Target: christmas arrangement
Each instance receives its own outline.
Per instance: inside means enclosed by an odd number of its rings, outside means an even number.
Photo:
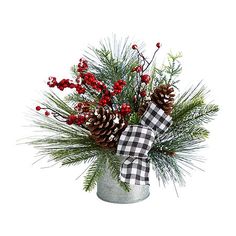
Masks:
[[[158,181],[164,184],[170,182],[184,184],[184,177],[192,169],[197,167],[196,163],[201,160],[196,151],[204,147],[204,142],[210,132],[203,126],[213,119],[218,110],[218,105],[206,102],[207,89],[200,83],[183,92],[178,91],[179,76],[182,69],[180,61],[181,54],[169,54],[167,63],[161,66],[155,66],[155,57],[161,46],[160,42],[156,44],[155,51],[150,60],[145,56],[142,47],[135,44],[129,43],[128,39],[124,41],[119,41],[115,39],[102,42],[98,48],[92,47],[85,54],[71,69],[72,79],[60,79],[50,76],[47,85],[52,89],[44,95],[46,99],[36,106],[33,123],[45,131],[40,138],[34,139],[30,143],[40,150],[40,154],[51,157],[52,161],[59,162],[64,166],[69,166],[84,163],[89,163],[84,179],[84,190],[90,192],[108,169],[112,177],[123,190],[129,192],[132,185],[149,185],[149,172],[151,168],[155,171]],[[56,94],[57,90],[64,94],[63,98]]]

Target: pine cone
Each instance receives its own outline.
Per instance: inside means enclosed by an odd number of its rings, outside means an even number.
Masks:
[[[174,88],[169,84],[165,84],[161,85],[156,88],[151,96],[151,100],[160,108],[164,110],[164,112],[168,115],[170,115],[173,109],[174,102],[174,98],[175,94],[172,92],[174,92]]]
[[[110,109],[106,109],[102,107],[100,107],[90,114],[89,123],[87,126],[90,132],[91,132],[91,136],[95,141],[96,143],[102,147],[107,148],[116,148],[117,145],[121,134],[124,129],[126,128],[127,124],[127,123],[124,119],[120,114],[116,114],[112,111]]]

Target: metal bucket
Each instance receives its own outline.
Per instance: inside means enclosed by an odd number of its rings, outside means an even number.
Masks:
[[[145,199],[149,196],[150,192],[149,191],[149,185],[130,185],[131,189],[129,192],[124,191],[119,185],[112,177],[109,170],[107,169],[104,174],[100,179],[97,184],[97,196],[101,199],[108,202],[115,203],[124,204],[133,203],[141,201]]]

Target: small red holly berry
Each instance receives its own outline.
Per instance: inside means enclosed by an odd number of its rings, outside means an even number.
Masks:
[[[113,90],[115,91],[112,91],[116,94],[118,94],[122,92],[123,88],[126,84],[126,81],[125,81],[121,79],[117,81],[116,81],[113,86]]]
[[[83,72],[87,70],[88,68],[88,64],[87,60],[86,60],[82,58],[81,58],[79,62],[77,71],[79,72]]]
[[[142,97],[145,97],[147,95],[145,90],[142,90],[140,93],[141,98]]]
[[[132,47],[133,50],[135,50],[139,47],[135,44],[133,44]]]
[[[156,45],[156,46],[158,49],[162,46],[161,45],[159,41]]]
[[[79,125],[79,126],[83,124],[86,120],[85,116],[81,115],[79,115],[78,118],[77,125]]]
[[[41,107],[40,106],[36,106],[36,110],[39,111],[41,110]]]
[[[120,113],[124,116],[130,113],[131,112],[131,108],[129,104],[123,103],[121,106],[121,108]]]
[[[77,90],[78,94],[82,94],[85,93],[86,89],[84,88],[79,84],[76,85],[76,92]]]
[[[49,76],[51,77],[48,78],[49,82],[48,80],[47,84],[49,87],[53,87],[57,86],[58,82],[57,84],[57,80],[56,77]]]
[[[67,121],[65,122],[69,125],[71,125],[75,123],[77,119],[77,116],[73,115],[69,115]]]
[[[141,81],[147,84],[148,84],[150,80],[150,76],[146,74],[141,76]]]
[[[45,111],[45,116],[49,116],[50,114],[50,112],[49,111]]]

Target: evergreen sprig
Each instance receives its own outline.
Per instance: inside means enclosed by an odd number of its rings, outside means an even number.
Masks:
[[[178,89],[176,85],[180,80],[177,79],[180,74],[182,70],[182,68],[181,64],[179,60],[182,56],[181,52],[176,54],[170,53],[168,55],[168,63],[166,64],[164,64],[159,68],[155,66],[152,67],[152,73],[151,71],[152,79],[152,80],[150,84],[149,85],[149,90],[153,91],[153,89],[161,84],[170,84],[174,87]]]
[[[180,184],[184,184],[184,177],[186,173],[189,173],[189,169],[198,168],[195,162],[202,162],[201,158],[193,154],[198,150],[204,147],[203,143],[209,134],[209,131],[205,129],[202,125],[211,121],[219,110],[218,106],[214,104],[206,104],[205,97],[208,92],[205,87],[198,85],[188,90],[177,98],[172,115],[173,123],[168,130],[157,138],[153,147],[149,153],[151,159],[154,165],[158,179],[165,185],[169,181],[177,182]]]
[[[105,173],[107,166],[110,170],[112,176],[125,191],[129,191],[129,187],[128,184],[121,182],[119,178],[120,162],[117,156],[115,156],[113,150],[106,150],[97,145],[90,136],[90,133],[85,129],[76,125],[68,125],[50,117],[46,117],[42,114],[34,113],[33,117],[34,126],[44,130],[46,135],[34,138],[28,142],[39,150],[39,154],[43,156],[50,156],[53,161],[60,163],[64,166],[76,165],[89,162],[90,166],[85,177],[84,184],[84,190],[91,191],[95,186],[100,177]],[[59,111],[63,110],[65,115],[68,112],[72,112],[70,107],[60,98],[52,93],[47,93],[48,102],[42,102],[54,111]]]
[[[106,158],[103,156],[99,156],[91,165],[87,172],[87,173],[84,180],[84,190],[87,191],[91,191],[96,185],[96,184],[100,177],[102,177],[104,173],[104,171],[106,167]]]

